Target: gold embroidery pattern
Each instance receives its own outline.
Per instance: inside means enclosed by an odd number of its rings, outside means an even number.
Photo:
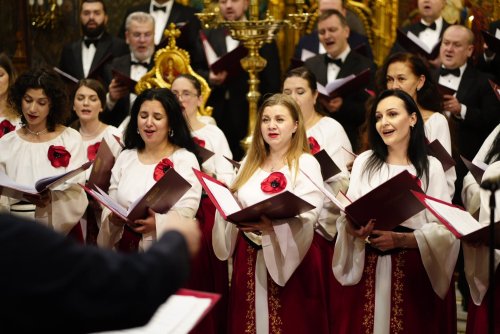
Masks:
[[[255,253],[255,249],[251,246],[247,244],[247,250],[246,248],[247,258],[247,273],[246,294],[247,310],[245,318],[246,322],[245,331],[246,334],[256,334],[256,328],[255,295],[255,270],[254,265]]]
[[[392,256],[393,263],[393,267],[392,298],[391,303],[392,307],[391,312],[391,318],[390,323],[391,333],[395,334],[402,333],[404,329],[403,326],[403,310],[402,306],[403,300],[403,281],[405,276],[403,268],[405,263],[404,258],[404,254],[407,252],[403,250]]]
[[[269,313],[270,329],[270,333],[279,334],[283,333],[282,327],[283,323],[279,313],[281,306],[280,300],[278,295],[280,287],[268,276],[268,297]]]
[[[366,278],[365,283],[365,301],[363,311],[363,318],[362,325],[365,330],[365,334],[372,334],[374,326],[374,317],[375,295],[375,268],[378,256],[372,253],[367,256],[364,272]]]

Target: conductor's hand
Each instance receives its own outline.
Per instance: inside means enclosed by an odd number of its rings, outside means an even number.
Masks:
[[[176,231],[182,234],[186,241],[190,255],[193,257],[198,253],[200,247],[201,233],[199,227],[198,220],[191,218],[186,218],[179,215],[174,219],[170,219],[165,223],[164,228],[164,232],[172,231]]]

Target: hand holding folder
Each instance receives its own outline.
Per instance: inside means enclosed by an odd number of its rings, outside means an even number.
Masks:
[[[115,80],[121,85],[126,86],[130,91],[131,92],[135,92],[135,88],[138,82],[134,80],[129,76],[118,71],[114,69],[112,69],[112,75]]]
[[[89,161],[75,169],[65,173],[54,176],[43,178],[37,181],[34,186],[22,185],[10,179],[4,172],[0,171],[0,194],[4,196],[17,199],[30,201],[27,196],[40,196],[41,193],[49,189],[53,189],[68,180],[89,168],[92,165],[93,161]]]
[[[360,226],[364,226],[371,220],[375,220],[375,229],[389,231],[421,211],[425,208],[412,194],[411,190],[418,192],[422,192],[415,179],[408,171],[404,171],[385,182],[353,202],[347,205],[341,200],[328,191],[322,184],[318,184],[311,179],[304,170],[301,170],[319,190],[348,216],[354,225]]]
[[[158,213],[165,213],[191,188],[191,184],[176,172],[173,168],[169,168],[162,178],[153,185],[148,192],[134,202],[126,209],[109,196],[106,192],[99,188],[95,190],[82,185],[85,191],[92,197],[128,223],[131,223],[138,219],[146,218],[148,207]]]
[[[193,171],[212,202],[225,220],[233,223],[250,222],[256,222],[260,221],[261,217],[265,216],[272,220],[275,219],[284,219],[294,217],[315,208],[314,206],[288,191],[286,191],[245,208],[242,208],[236,199],[226,185],[206,174],[193,168]]]
[[[370,80],[370,69],[368,68],[356,75],[352,74],[348,76],[343,78],[337,79],[331,82],[324,86],[318,83],[317,88],[321,98],[325,99],[330,100],[337,97],[342,97],[366,87]]]

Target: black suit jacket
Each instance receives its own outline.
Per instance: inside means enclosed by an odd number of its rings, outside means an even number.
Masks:
[[[101,115],[102,121],[113,126],[118,127],[122,122],[129,114],[131,106],[129,95],[117,101],[114,107],[110,110],[106,109]],[[112,78],[112,70],[115,70],[121,73],[130,77],[131,73],[131,54],[129,54],[116,58],[106,67],[105,71],[105,75],[107,86],[111,82]],[[148,71],[154,66],[153,61],[149,65]]]
[[[373,55],[371,47],[369,41],[367,37],[355,32],[351,30],[350,34],[348,38],[348,43],[351,49],[363,55],[373,61]],[[296,47],[293,58],[300,60],[302,51],[304,49],[308,50],[317,54],[319,53],[319,38],[317,29],[310,34],[305,35],[301,37]]]
[[[201,42],[198,34],[201,28],[201,24],[199,20],[195,15],[196,11],[194,8],[183,5],[174,1],[171,11],[164,29],[167,29],[170,23],[180,24],[178,23],[187,23],[186,27],[182,31],[182,35],[177,40],[177,46],[185,50],[190,54],[191,62],[191,66],[195,72],[198,72],[200,68],[203,68],[205,63],[205,59]],[[124,38],[125,34],[125,25],[126,19],[130,13],[137,12],[143,12],[150,13],[150,3],[131,7],[126,12],[119,34],[120,37]]]
[[[483,54],[480,54],[477,66],[481,71],[494,75],[496,83],[499,84],[500,82],[500,54],[495,54],[494,58],[486,63],[486,61]],[[500,20],[490,23],[489,32],[495,36],[496,29],[500,29]]]
[[[414,33],[417,37],[422,31],[422,27],[419,22],[400,28],[405,33],[410,32]],[[392,54],[398,52],[407,52],[407,50],[396,41],[395,42],[390,52],[390,54]],[[451,25],[448,23],[443,19],[443,23],[442,28],[439,35],[441,40],[445,30]]]
[[[35,222],[12,216],[0,214],[0,266],[2,270],[0,281],[0,333],[84,333],[135,327],[146,323],[162,303],[182,285],[188,274],[190,261],[187,246],[183,237],[177,232],[168,232],[145,253],[133,255],[121,254],[107,250],[80,245]]]
[[[369,96],[363,89],[352,93],[347,96],[343,96],[343,102],[340,110],[330,115],[335,119],[343,126],[350,140],[354,150],[359,150],[359,129],[365,120],[365,103]],[[369,59],[355,52],[351,51],[348,55],[338,74],[337,78],[343,78],[352,74],[357,74],[370,67],[372,77],[370,83],[366,88],[373,89],[374,76],[375,72],[375,64]],[[315,74],[317,82],[323,85],[327,85],[327,64],[325,60],[326,55],[322,54],[311,58],[305,62],[305,66]]]
[[[113,58],[121,56],[130,52],[127,44],[121,39],[115,37],[104,31],[103,35],[96,46],[96,52],[93,59],[89,73],[94,78],[101,80],[103,76],[103,72],[106,64],[111,62]],[[84,78],[82,55],[82,39],[80,39],[64,46],[59,64],[59,68],[65,72],[80,80]],[[105,58],[107,59],[104,63],[102,62]]]
[[[472,161],[477,152],[486,138],[500,122],[500,104],[488,81],[491,77],[479,71],[469,64],[462,75],[456,96],[459,102],[467,107],[465,119],[459,119],[455,116],[450,117],[450,125],[455,133],[453,145],[459,154]],[[463,179],[467,172],[467,169],[459,157],[455,156],[457,164],[456,168],[457,176],[454,201],[460,204],[460,197]],[[436,73],[437,81],[440,74]]]
[[[242,68],[239,73],[228,78],[222,85],[216,86],[212,86],[212,91],[207,104],[215,108],[213,115],[216,120],[218,125],[223,131],[227,138],[234,157],[237,161],[243,156],[244,152],[241,147],[240,142],[246,136],[248,124],[248,106],[247,95],[249,88],[248,82],[249,76]],[[272,43],[263,45],[259,51],[261,56],[268,62],[263,71],[259,73],[260,84],[259,89],[262,98],[267,94],[279,92],[281,87],[281,74],[278,49],[274,40]],[[223,29],[205,30],[207,38],[217,55],[221,56],[227,53],[226,40],[225,42],[226,35]],[[208,69],[201,74],[208,80]]]

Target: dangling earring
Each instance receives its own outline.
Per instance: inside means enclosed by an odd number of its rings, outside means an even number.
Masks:
[[[172,129],[171,128],[168,132],[168,136],[171,137],[175,136],[174,135],[174,130]]]
[[[137,127],[137,131],[136,129],[137,134],[140,134],[140,132],[138,128]]]

